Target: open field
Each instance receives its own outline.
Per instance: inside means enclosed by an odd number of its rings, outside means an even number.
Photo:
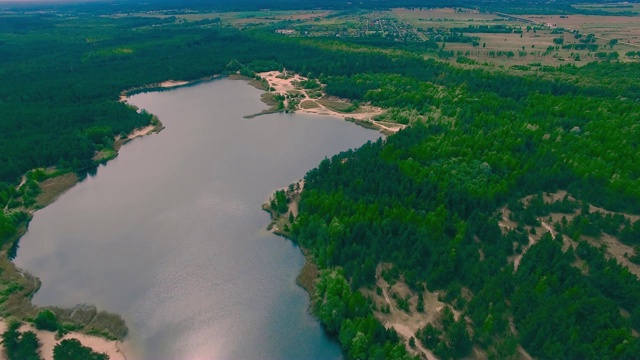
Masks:
[[[392,10],[393,15],[407,22],[411,25],[417,27],[422,27],[426,24],[434,22],[443,22],[457,24],[455,25],[468,24],[471,22],[485,22],[489,24],[494,24],[505,20],[493,14],[481,13],[475,10],[465,9],[462,11],[457,11],[451,8],[443,8],[423,10],[417,9],[412,9],[398,8]]]
[[[607,42],[612,39],[617,39],[619,44],[627,43],[631,45],[635,45],[636,50],[640,49],[640,18],[631,16],[600,16],[578,15],[571,15],[563,17],[556,15],[550,16],[528,15],[523,15],[524,18],[541,23],[551,23],[570,31],[576,30],[585,35],[590,33],[594,34],[597,38]]]
[[[628,3],[611,3],[609,4],[579,4],[573,5],[574,8],[586,10],[595,10],[614,13],[627,12],[625,11],[634,12],[640,12],[640,4]]]
[[[159,12],[155,12],[131,14],[131,16],[153,17],[167,19],[165,18],[176,17],[177,21],[192,22],[208,20],[225,25],[229,25],[241,28],[248,25],[267,25],[273,23],[284,21],[306,21],[324,18],[334,12],[323,10],[297,11],[270,11],[229,12],[184,13],[180,14],[174,14]]]

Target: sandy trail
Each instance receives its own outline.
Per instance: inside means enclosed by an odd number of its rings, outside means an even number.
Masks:
[[[555,238],[556,234],[552,227],[541,219],[537,219],[541,222],[541,227],[536,227],[536,231],[538,235],[535,237],[530,235],[528,236],[529,242],[528,244],[522,247],[522,253],[517,255],[513,256],[514,271],[517,270],[520,263],[525,253],[544,235],[543,228],[549,232],[551,236]],[[503,214],[502,221],[497,224],[502,228],[504,228],[508,231],[512,230],[516,226],[510,226],[509,222],[512,222],[505,215],[506,207],[502,209]]]
[[[392,324],[397,333],[407,340],[414,336],[414,334],[410,328],[404,325],[400,324]],[[431,351],[423,347],[421,343],[416,338],[415,345],[417,349],[426,359],[431,360],[438,360]]]
[[[522,253],[516,256],[513,262],[514,266],[514,271],[518,269],[520,263],[524,255],[528,250],[531,247],[536,244],[536,238],[529,236],[528,239],[529,239],[529,243],[525,246],[522,249]]]
[[[551,236],[555,238],[555,236],[556,236],[554,231],[551,227],[550,225],[543,221],[541,221],[542,226],[551,234]]]
[[[26,182],[26,177],[27,176],[23,175],[20,182],[16,187],[16,190],[19,190]]]

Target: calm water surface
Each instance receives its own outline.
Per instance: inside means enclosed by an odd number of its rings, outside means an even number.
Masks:
[[[146,359],[334,359],[341,357],[338,345],[326,337],[318,323],[307,313],[308,297],[294,280],[305,259],[290,241],[265,232],[269,216],[259,208],[272,191],[302,177],[325,157],[378,138],[380,134],[337,119],[298,114],[275,114],[248,120],[241,116],[259,112],[265,106],[258,100],[261,92],[240,81],[223,79],[165,92],[140,94],[132,97],[129,102],[158,115],[167,128],[159,134],[148,136],[125,145],[118,158],[99,168],[96,176],[87,178],[47,208],[37,212],[26,235],[22,238],[16,264],[41,278],[43,286],[34,299],[35,304],[70,306],[80,303],[94,303],[101,309],[119,313],[127,320],[136,355]]]

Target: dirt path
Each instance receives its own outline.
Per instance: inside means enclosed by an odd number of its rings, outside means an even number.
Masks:
[[[530,235],[528,237],[529,241],[527,245],[523,246],[522,251],[520,254],[509,256],[513,262],[514,267],[514,271],[517,269],[524,255],[528,249],[536,243],[536,238]],[[502,221],[498,222],[499,227],[503,228],[507,231],[513,230],[517,225],[512,221],[508,219],[507,215],[510,211],[505,207],[501,209],[502,217]]]
[[[542,218],[537,219],[540,221],[541,225],[540,227],[535,227],[537,236],[528,235],[529,243],[522,247],[522,251],[520,254],[512,255],[508,258],[513,261],[514,267],[514,271],[517,269],[523,257],[530,247],[531,248],[544,234],[544,230],[546,230],[550,233],[553,238],[557,235],[551,226],[542,220]],[[505,229],[505,231],[509,231],[514,229],[519,225],[508,218],[509,213],[510,215],[510,211],[505,205],[500,211],[502,214],[502,220],[498,222],[499,227]]]
[[[522,253],[517,255],[513,260],[514,267],[514,271],[517,269],[523,257],[528,250],[541,238],[544,233],[542,233],[540,228],[536,228],[538,235],[535,237],[530,235],[528,236],[529,242],[527,245],[522,248]],[[555,233],[553,229],[549,225],[543,221],[541,221],[542,226],[550,233],[552,237],[555,237]],[[499,226],[509,228],[509,227],[499,222]]]
[[[26,177],[27,176],[23,175],[20,182],[15,188],[16,191],[20,189],[26,182]],[[6,203],[4,209],[5,212],[8,211],[9,207],[8,208],[9,202]]]
[[[547,229],[551,236],[555,238],[556,235],[554,231],[550,225],[543,221],[541,221],[542,226],[546,229]]]
[[[400,324],[392,324],[393,327],[399,335],[406,339],[409,339],[415,336],[414,332],[408,327],[404,325]],[[429,350],[423,347],[421,343],[416,338],[415,345],[417,349],[426,359],[431,360],[438,360],[433,353]]]
[[[23,175],[20,182],[16,187],[15,189],[18,190],[26,183],[26,177],[27,176]]]

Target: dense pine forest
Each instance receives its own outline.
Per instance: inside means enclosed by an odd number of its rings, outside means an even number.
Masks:
[[[628,265],[640,262],[640,162],[640,64],[609,61],[520,72],[499,68],[449,64],[423,56],[434,48],[431,43],[401,43],[380,38],[373,41],[275,36],[279,23],[240,30],[210,19],[184,23],[171,16],[163,17],[39,14],[2,15],[0,19],[0,206],[0,241],[9,242],[29,219],[27,210],[39,192],[39,181],[68,171],[82,172],[93,165],[96,151],[112,147],[114,137],[150,123],[152,116],[117,101],[122,91],[171,79],[194,80],[218,74],[240,73],[252,77],[258,72],[285,68],[320,82],[328,95],[386,108],[380,119],[410,125],[399,133],[327,159],[307,173],[296,217],[281,209],[290,219],[288,235],[310,253],[310,259],[320,270],[312,295],[314,313],[339,342],[348,358],[412,358],[421,347],[443,359],[468,357],[517,358],[526,353],[536,358],[615,359],[640,359],[640,280]],[[424,295],[436,293],[444,306],[435,319],[408,338],[380,321],[388,311],[376,301],[396,283],[407,284],[408,297],[393,297],[394,306],[413,316],[436,311],[424,304]],[[603,239],[612,239],[632,250],[622,258],[612,255]],[[55,167],[54,174],[29,170]],[[25,186],[15,189],[25,173]]]

